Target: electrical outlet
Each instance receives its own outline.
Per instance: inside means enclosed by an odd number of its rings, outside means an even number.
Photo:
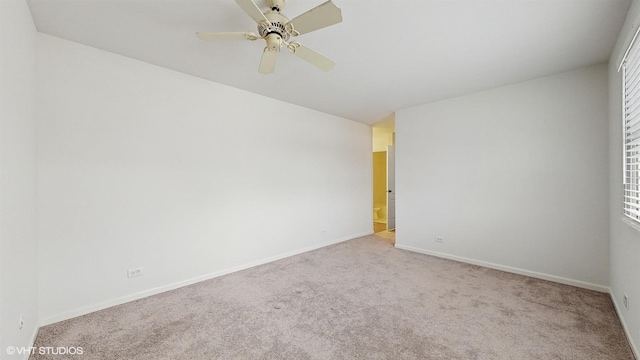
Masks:
[[[22,330],[24,326],[24,320],[23,315],[20,315],[19,319],[19,323],[18,326],[19,330]]]
[[[440,243],[444,243],[444,238],[440,236],[436,236],[435,239],[435,241]]]
[[[127,270],[127,277],[130,278],[139,276],[143,275],[143,268],[141,267],[137,268]]]
[[[626,310],[629,310],[629,298],[627,294],[625,292],[623,295],[623,304]]]

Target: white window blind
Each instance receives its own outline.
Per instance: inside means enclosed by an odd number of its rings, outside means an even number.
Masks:
[[[640,223],[640,56],[639,52],[640,46],[634,40],[624,60],[623,69],[623,102],[624,124],[623,128],[624,160],[624,214],[635,221]]]

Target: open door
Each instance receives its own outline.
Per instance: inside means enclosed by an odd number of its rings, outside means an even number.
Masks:
[[[388,186],[387,195],[387,230],[395,230],[395,147],[389,144],[387,151],[387,188]]]

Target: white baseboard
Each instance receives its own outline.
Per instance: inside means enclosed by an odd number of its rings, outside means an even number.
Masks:
[[[634,342],[629,331],[626,323],[624,319],[620,314],[622,315],[621,308],[618,304],[614,295],[610,288],[609,292],[616,314],[621,323],[627,339],[631,347],[634,356],[636,360],[640,359],[640,354],[639,350],[637,346]]]
[[[39,326],[36,326],[33,331],[29,345],[31,347],[33,347],[35,343],[39,329]],[[30,353],[26,353],[28,354],[25,354],[23,359],[26,360],[28,360],[30,356]]]
[[[118,305],[161,293],[207,280],[232,273],[300,254],[356,238],[373,234],[373,231],[366,232],[336,239],[326,242],[267,258],[244,264],[182,281],[175,283],[169,284],[118,298],[109,300],[50,316],[40,320],[40,326],[44,326],[72,318],[84,315]]]
[[[587,289],[605,293],[609,293],[610,291],[608,287],[596,284],[571,279],[548,274],[540,273],[523,269],[511,267],[493,263],[452,255],[444,253],[436,252],[399,244],[395,244],[396,248],[429,255],[471,264],[489,268],[517,274],[568,285]]]

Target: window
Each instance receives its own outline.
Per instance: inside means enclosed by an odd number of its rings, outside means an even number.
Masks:
[[[640,45],[633,40],[624,60],[623,65],[623,124],[624,168],[624,214],[635,221],[640,223],[640,53],[639,55]]]

